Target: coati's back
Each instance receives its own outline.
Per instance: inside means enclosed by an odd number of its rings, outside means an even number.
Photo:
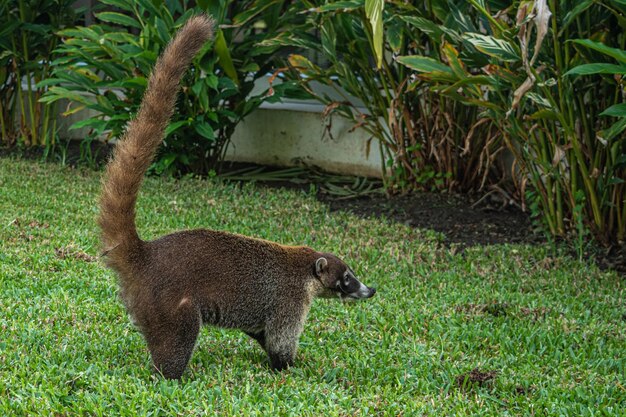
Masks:
[[[133,303],[147,306],[134,313],[138,326],[163,310],[174,310],[183,299],[189,298],[201,312],[203,323],[223,327],[254,331],[262,328],[270,313],[279,309],[276,304],[285,300],[278,294],[289,294],[293,302],[310,302],[313,296],[305,281],[312,278],[315,253],[311,248],[285,246],[262,240],[214,230],[200,229],[174,233],[149,242],[145,242],[142,248],[141,266],[133,271],[132,283],[126,287],[134,293],[125,293],[122,298],[128,298],[127,303],[131,311]]]

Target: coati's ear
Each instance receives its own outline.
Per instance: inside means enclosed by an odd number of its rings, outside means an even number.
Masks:
[[[323,273],[327,271],[328,267],[328,262],[326,258],[322,257],[321,257],[316,260],[315,265],[315,272],[317,277],[321,277]]]

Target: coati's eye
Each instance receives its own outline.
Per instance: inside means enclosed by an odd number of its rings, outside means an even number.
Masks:
[[[346,273],[340,284],[340,288],[343,292],[348,294],[351,293],[358,291],[359,288],[361,284],[358,280]]]

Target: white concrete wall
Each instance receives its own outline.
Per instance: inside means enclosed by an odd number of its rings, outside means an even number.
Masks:
[[[313,112],[261,108],[249,115],[236,129],[226,156],[228,160],[278,166],[296,166],[300,165],[315,166],[329,172],[372,177],[380,177],[382,160],[378,144],[374,139],[368,146],[369,136],[362,128],[349,133],[353,124],[335,115],[332,120],[331,136],[327,133],[321,113]]]
[[[332,138],[325,130],[325,123],[321,115],[322,106],[303,102],[289,102],[284,104],[265,105],[252,113],[236,128],[226,156],[227,160],[285,167],[302,165],[315,166],[332,173],[374,177],[381,177],[382,159],[378,143],[375,139],[370,140],[370,135],[361,128],[349,133],[352,123],[338,116],[332,116]],[[67,130],[69,125],[86,117],[92,111],[84,110],[67,117],[59,116],[60,136],[74,139],[82,139],[87,133],[87,129]],[[67,107],[67,102],[59,102],[57,109],[64,111]]]
[[[226,156],[230,160],[280,166],[295,166],[302,165],[319,167],[328,172],[381,178],[382,158],[378,141],[374,139],[363,129],[350,130],[354,126],[351,122],[337,115],[331,117],[330,132],[326,131],[328,123],[323,118],[324,106],[315,101],[308,101],[284,99],[279,103],[263,103],[260,108],[247,117],[236,129]],[[314,82],[311,86],[316,92],[340,101],[348,99],[358,107],[360,112],[367,113],[361,101],[345,92],[341,95],[327,85]],[[269,87],[269,76],[257,79],[252,95],[264,93]],[[274,83],[280,83],[280,79],[276,78]]]

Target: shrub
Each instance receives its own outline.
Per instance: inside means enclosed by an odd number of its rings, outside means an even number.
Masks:
[[[278,24],[279,8],[269,5],[258,6],[254,1],[224,1],[218,2],[198,1],[196,7],[191,7],[189,2],[161,2],[121,0],[102,0],[104,4],[115,8],[95,14],[100,24],[69,29],[59,32],[65,41],[57,50],[57,58],[54,62],[54,77],[39,85],[51,86],[42,101],[51,102],[66,98],[75,104],[65,115],[87,108],[95,110],[98,114],[73,124],[71,128],[89,127],[90,131],[87,141],[103,136],[108,139],[120,136],[128,121],[136,112],[147,84],[147,78],[159,54],[174,33],[192,14],[207,11],[220,23],[214,41],[207,44],[200,53],[183,82],[182,91],[173,120],[166,130],[166,137],[155,164],[156,171],[205,173],[219,166],[236,125],[265,99],[265,93],[252,94],[255,79],[267,73],[271,67],[271,59],[275,48],[258,48],[255,44],[265,36],[265,30],[259,30],[256,23],[262,23],[267,30]]]
[[[471,1],[462,6],[447,5],[442,16],[452,15],[466,17],[458,21],[462,30],[451,30],[448,20],[442,18],[425,23],[420,30],[432,37],[445,36],[443,47],[428,58],[421,56],[406,56],[397,59],[417,72],[419,77],[429,83],[431,91],[480,109],[481,113],[499,127],[507,145],[516,157],[516,177],[518,185],[530,199],[530,205],[552,235],[566,235],[567,230],[589,228],[601,242],[623,241],[626,230],[626,211],[624,185],[626,174],[626,147],[623,86],[624,62],[624,17],[626,6],[615,1],[542,1],[530,2]],[[614,60],[611,66],[599,65],[608,56]],[[605,74],[601,79],[590,74]]]
[[[352,120],[355,125],[369,132],[381,147],[386,163],[382,170],[388,191],[417,188],[471,191],[482,189],[501,180],[503,172],[496,156],[503,148],[498,131],[492,120],[483,117],[479,110],[428,89],[429,84],[415,78],[414,73],[393,58],[398,55],[428,54],[439,50],[444,44],[442,34],[446,31],[437,29],[439,35],[430,37],[418,29],[429,19],[434,19],[439,10],[405,2],[389,2],[360,0],[344,2],[295,2],[293,7],[307,18],[305,25],[285,29],[274,38],[263,41],[264,45],[290,45],[320,55],[326,63],[317,65],[302,55],[292,55],[285,64],[287,83],[299,84],[313,97],[326,105],[326,115],[338,114]],[[329,86],[336,92],[336,96],[320,93],[315,87],[315,82]],[[320,42],[310,35],[316,32],[320,34]]]
[[[50,57],[57,44],[57,39],[54,32],[75,22],[76,16],[72,0],[9,0],[0,2],[0,117],[1,143],[7,146],[18,144],[26,146],[49,145],[53,143],[55,130],[54,126],[55,116],[54,109],[37,102],[44,90],[35,87],[36,83],[49,77],[50,71]],[[23,83],[28,87],[23,90]]]

